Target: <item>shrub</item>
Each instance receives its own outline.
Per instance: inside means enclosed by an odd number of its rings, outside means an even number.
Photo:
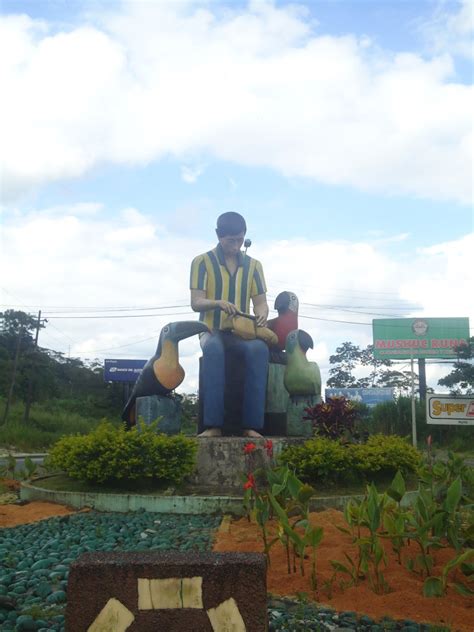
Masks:
[[[182,435],[169,436],[157,433],[153,427],[143,427],[126,431],[123,427],[115,428],[110,422],[104,422],[95,430],[89,434],[63,437],[51,449],[47,463],[48,467],[62,470],[70,477],[92,482],[130,481],[140,479],[151,479],[164,482],[179,483],[193,471],[197,446],[195,441]]]
[[[394,476],[399,469],[404,475],[416,472],[421,465],[422,460],[420,452],[401,437],[397,436],[387,436],[379,434],[371,436],[365,444],[352,445],[351,449],[354,455],[354,463],[357,470],[362,474],[364,478],[375,477],[377,478],[382,477]]]
[[[350,446],[327,438],[322,437],[308,440],[303,445],[291,446],[283,450],[280,459],[296,472],[297,476],[304,481],[325,482],[339,482],[351,477],[353,469],[352,454]]]
[[[305,410],[306,416],[303,418],[311,421],[314,435],[334,439],[353,436],[356,422],[360,416],[359,411],[355,405],[344,397],[329,397],[325,403],[323,402],[313,407],[310,407]]]
[[[306,441],[303,445],[287,447],[282,453],[281,460],[289,465],[303,481],[316,484],[330,482],[335,483],[347,481],[355,478],[365,480],[377,480],[392,476],[399,470],[405,474],[415,473],[421,464],[421,456],[417,449],[410,445],[403,438],[394,436],[374,435],[364,444],[345,444],[325,438],[317,438]]]

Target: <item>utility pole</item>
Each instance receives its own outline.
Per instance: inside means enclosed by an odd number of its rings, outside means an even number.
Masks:
[[[39,332],[41,325],[41,310],[39,310],[38,315],[36,326],[36,331],[33,351],[29,377],[28,382],[27,401],[26,399],[23,421],[26,425],[27,421],[28,423],[35,382],[36,382],[36,376],[32,376],[34,364],[36,364],[36,360],[38,344]]]
[[[419,380],[419,391],[420,401],[426,401],[426,393],[427,389],[426,378],[426,363],[425,358],[418,358]]]
[[[6,404],[3,417],[2,424],[6,424],[11,403],[15,384],[17,368],[20,348],[21,341],[23,333],[23,329],[21,327],[18,334],[17,342],[14,359],[11,381]]]

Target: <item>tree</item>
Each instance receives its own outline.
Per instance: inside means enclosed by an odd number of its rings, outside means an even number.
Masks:
[[[329,360],[330,364],[337,365],[329,370],[330,377],[327,382],[327,387],[338,388],[348,388],[357,386],[357,380],[352,374],[352,372],[359,362],[361,353],[360,348],[346,340],[341,346],[336,348],[336,354],[330,356]]]
[[[398,395],[408,395],[411,393],[412,375],[411,371],[399,371],[391,369],[387,369],[382,371],[377,381],[377,386],[392,387],[396,389]],[[417,391],[419,387],[419,382],[418,375],[414,372],[414,383],[415,391]]]
[[[330,377],[327,383],[328,387],[339,388],[367,388],[375,385],[378,379],[380,368],[391,366],[392,362],[389,360],[379,360],[374,357],[373,349],[373,345],[368,345],[363,351],[357,346],[350,342],[344,342],[341,346],[336,349],[336,354],[330,356],[329,360],[330,364],[337,365],[329,370]],[[372,367],[371,373],[367,377],[358,378],[354,377],[352,371],[358,366],[368,366]]]
[[[454,363],[452,372],[438,381],[438,385],[449,387],[451,394],[472,394],[474,391],[474,365],[472,361],[474,346],[474,337],[471,337],[466,345],[459,347],[458,352],[458,360]]]
[[[380,369],[383,367],[388,367],[392,366],[392,361],[388,359],[376,359],[374,355],[374,347],[370,343],[360,354],[360,363],[364,366],[371,366],[372,370],[370,374],[367,378],[362,378],[360,381],[364,380],[364,387],[374,386],[379,383],[379,379]]]

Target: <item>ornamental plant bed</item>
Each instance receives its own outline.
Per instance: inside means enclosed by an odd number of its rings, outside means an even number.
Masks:
[[[330,561],[335,560],[347,565],[345,554],[356,558],[356,546],[352,544],[351,536],[340,531],[337,527],[347,528],[342,512],[330,509],[319,513],[310,513],[310,523],[324,528],[324,536],[318,548],[316,565],[317,587],[314,592],[311,587],[311,570],[310,559],[305,560],[305,576],[301,576],[299,570],[288,575],[286,551],[278,542],[269,551],[270,562],[267,579],[269,592],[275,595],[297,596],[304,592],[308,598],[331,607],[339,611],[354,611],[361,615],[367,615],[377,620],[387,616],[393,619],[406,619],[448,627],[453,631],[471,632],[474,619],[474,598],[462,596],[449,587],[444,597],[423,597],[423,578],[404,567],[408,557],[416,555],[415,544],[403,548],[401,565],[388,540],[384,545],[387,556],[387,566],[383,568],[383,574],[388,587],[386,594],[375,594],[366,578],[356,585],[348,586],[348,576],[341,573],[336,574]],[[261,532],[257,524],[244,518],[235,521],[225,522],[217,533],[214,551],[261,552],[263,548]],[[432,573],[435,577],[441,575],[444,565],[457,554],[449,547],[434,551],[434,564]],[[269,527],[270,538],[275,532],[275,523],[271,521]],[[452,575],[456,579],[456,569]]]

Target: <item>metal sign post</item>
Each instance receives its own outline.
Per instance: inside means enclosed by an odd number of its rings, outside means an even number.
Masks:
[[[414,360],[412,354],[411,359],[411,401],[412,423],[412,442],[414,447],[417,447],[417,439],[416,416],[415,391],[414,368]]]

